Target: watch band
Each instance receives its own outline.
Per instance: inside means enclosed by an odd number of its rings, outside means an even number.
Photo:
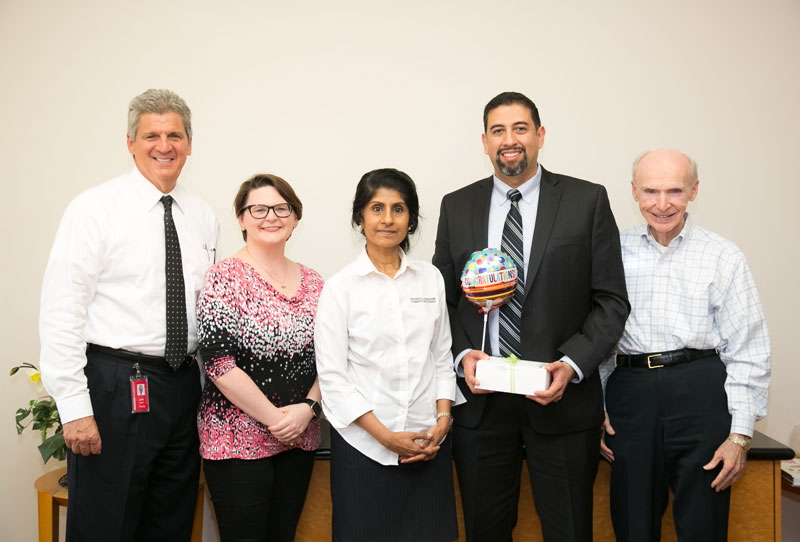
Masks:
[[[743,437],[738,435],[730,434],[727,438],[728,440],[741,447],[746,451],[748,451],[750,447],[751,443],[751,439]]]
[[[451,424],[453,423],[454,419],[452,415],[449,411],[443,411],[437,413],[436,419],[437,423],[439,419],[445,417],[449,418]]]
[[[306,398],[302,401],[307,404],[308,404],[311,409],[314,418],[318,418],[321,413],[321,406],[315,401],[309,398]]]

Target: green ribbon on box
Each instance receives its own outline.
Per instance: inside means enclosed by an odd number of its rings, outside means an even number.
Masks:
[[[519,360],[513,353],[504,359],[509,362],[511,368],[510,371],[510,392],[515,394],[515,369],[516,365]]]

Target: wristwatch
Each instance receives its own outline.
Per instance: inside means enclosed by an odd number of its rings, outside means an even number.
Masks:
[[[727,439],[737,445],[741,447],[747,452],[750,448],[751,444],[751,439],[744,437],[738,435],[730,434]]]
[[[437,422],[439,421],[438,420],[444,417],[448,418],[451,424],[453,423],[454,419],[452,415],[449,411],[441,411],[443,412],[438,412],[436,418]]]
[[[311,409],[314,418],[318,418],[321,413],[321,406],[315,401],[309,398],[306,398],[302,401],[306,404],[308,404]]]

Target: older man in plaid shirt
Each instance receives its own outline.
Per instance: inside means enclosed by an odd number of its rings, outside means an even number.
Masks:
[[[612,520],[618,541],[660,540],[661,519],[668,502],[670,486],[674,492],[673,509],[678,539],[703,541],[726,540],[731,485],[742,475],[755,422],[766,414],[770,367],[770,346],[765,320],[752,277],[742,252],[732,243],[693,224],[685,209],[698,193],[697,167],[692,159],[676,150],[647,151],[634,162],[632,192],[647,223],[621,232],[622,255],[632,310],[617,348],[616,363],[612,357],[603,367],[606,406],[605,439],[600,450],[612,464],[611,487]]]

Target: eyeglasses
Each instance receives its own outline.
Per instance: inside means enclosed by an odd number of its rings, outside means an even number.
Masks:
[[[243,214],[246,209],[254,219],[262,219],[266,218],[270,210],[272,210],[277,218],[285,218],[290,216],[293,211],[293,206],[288,203],[273,205],[273,206],[257,204],[244,207],[239,214]]]

